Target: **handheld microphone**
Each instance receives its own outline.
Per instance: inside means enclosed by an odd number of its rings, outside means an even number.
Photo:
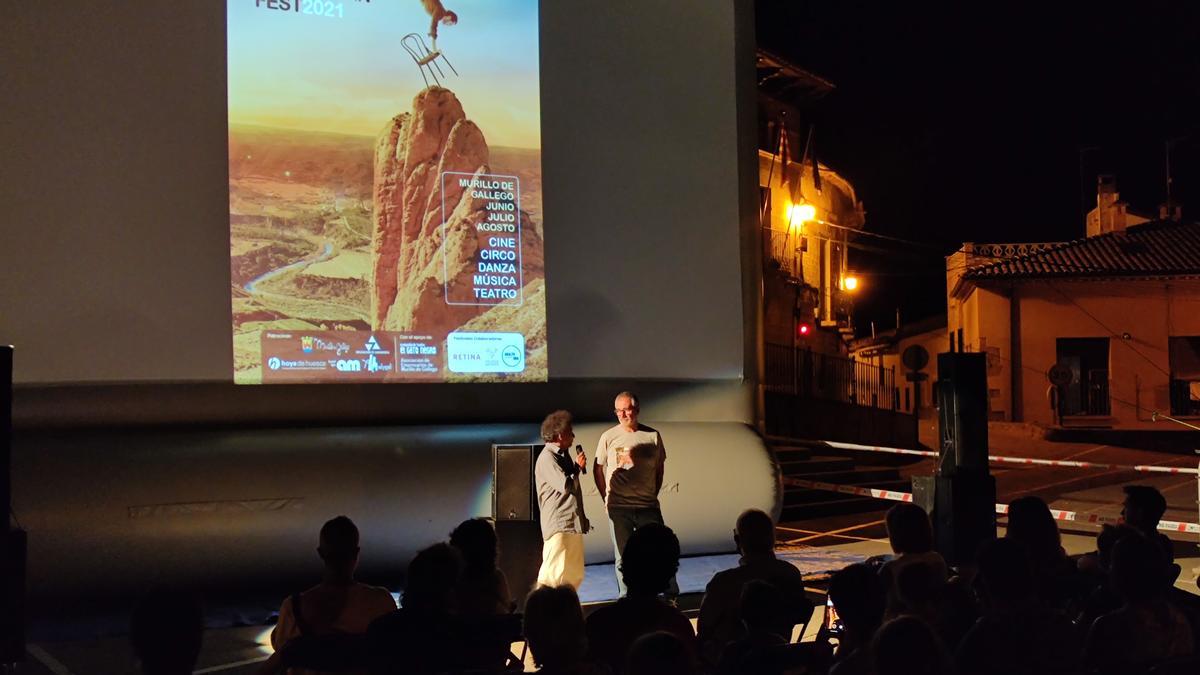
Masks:
[[[580,471],[583,475],[587,473],[586,460],[586,454],[582,446],[577,444],[575,449],[578,456],[584,456],[585,460],[584,464],[580,467]]]

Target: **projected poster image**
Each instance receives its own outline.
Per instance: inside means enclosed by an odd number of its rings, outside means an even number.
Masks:
[[[547,376],[538,57],[538,3],[534,0],[228,0],[229,147],[232,321],[235,382],[244,384],[308,382],[543,381]]]

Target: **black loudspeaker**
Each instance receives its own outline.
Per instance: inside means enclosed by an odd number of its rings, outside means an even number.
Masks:
[[[537,454],[543,448],[533,445],[493,445],[493,512],[499,547],[498,566],[505,576],[518,611],[523,611],[525,598],[536,582],[537,574],[540,566],[543,541],[540,528],[533,472]]]
[[[996,526],[995,502],[996,494],[995,480],[990,474],[988,460],[988,403],[985,353],[939,353],[937,392],[939,407],[939,462],[937,476],[914,481],[914,500],[929,510],[931,505],[936,548],[951,565],[960,565],[972,562],[982,542],[995,538]]]
[[[0,628],[0,664],[10,664],[25,660],[25,590],[27,547],[27,535],[23,530],[12,529],[9,520],[12,506],[11,476],[13,377],[13,346],[1,345],[0,350],[0,507],[5,511],[5,526],[0,532]]]
[[[523,613],[526,595],[534,588],[541,562],[543,543],[539,522],[533,521],[497,521],[495,525],[498,539],[498,555],[497,566],[505,576],[517,610]]]
[[[981,353],[958,353],[939,353],[937,391],[939,407],[939,424],[940,446],[939,474],[945,476],[952,475],[959,470],[988,470],[988,408],[986,368],[986,355]]]
[[[506,521],[536,521],[537,513],[533,474],[535,452],[541,449],[536,446],[526,445],[494,445],[493,450],[493,490],[492,515],[497,522]]]
[[[0,553],[3,557],[0,566],[3,576],[0,580],[3,596],[0,608],[0,664],[10,664],[23,661],[25,657],[25,606],[24,606],[27,552],[27,536],[23,530],[7,530],[0,534]]]
[[[973,562],[981,544],[996,537],[996,517],[995,506],[996,494],[995,479],[986,472],[960,472],[952,476],[940,476],[936,477],[935,504],[933,519],[935,547],[948,563],[956,566]]]

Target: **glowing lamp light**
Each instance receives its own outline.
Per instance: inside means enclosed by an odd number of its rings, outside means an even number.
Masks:
[[[853,291],[857,290],[859,283],[857,278],[853,276],[848,276],[843,279],[843,286],[845,290],[849,291]]]
[[[789,221],[802,223],[814,221],[816,218],[816,210],[815,206],[809,203],[804,202],[789,206]]]
[[[805,337],[809,335],[811,328],[807,323],[800,323],[797,328],[797,334],[801,337]]]

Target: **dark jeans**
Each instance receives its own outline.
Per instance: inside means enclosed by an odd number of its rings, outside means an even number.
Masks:
[[[611,507],[607,509],[611,525],[610,530],[614,546],[615,558],[615,570],[620,597],[627,596],[627,589],[621,571],[622,553],[629,538],[638,528],[651,523],[665,524],[659,507]],[[672,576],[666,593],[669,598],[676,598],[679,594],[679,588],[676,579]]]

